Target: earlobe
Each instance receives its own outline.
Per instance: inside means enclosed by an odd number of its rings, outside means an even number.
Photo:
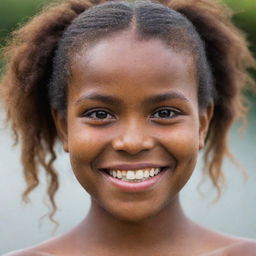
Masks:
[[[51,109],[52,116],[54,120],[54,121],[58,136],[59,137],[63,144],[63,148],[65,152],[69,152],[68,143],[68,136],[67,121],[66,117],[63,115],[58,111],[54,109]]]
[[[211,102],[200,114],[200,121],[199,138],[199,150],[201,150],[205,145],[205,141],[208,131],[213,114],[214,110],[214,104]]]

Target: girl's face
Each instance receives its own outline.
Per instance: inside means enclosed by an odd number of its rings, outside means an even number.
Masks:
[[[156,214],[170,203],[189,179],[195,166],[198,152],[203,145],[211,114],[211,108],[199,112],[197,97],[198,88],[195,65],[191,56],[182,52],[176,52],[158,39],[151,39],[138,42],[132,32],[119,32],[118,34],[102,40],[79,52],[72,61],[72,76],[69,84],[67,118],[67,123],[57,114],[55,120],[66,151],[70,153],[70,157],[73,170],[79,182],[98,204],[110,213],[119,218],[133,221],[137,221]],[[126,171],[130,170],[134,173],[141,168],[144,176],[146,169],[158,168],[166,168],[153,178],[153,182],[132,183],[135,187],[129,187],[126,182],[116,184],[113,180],[119,181],[102,170],[109,169]]]

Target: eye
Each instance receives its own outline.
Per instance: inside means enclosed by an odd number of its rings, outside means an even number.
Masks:
[[[92,110],[87,112],[83,114],[82,113],[82,117],[85,117],[92,120],[98,121],[102,121],[110,119],[114,119],[114,116],[110,113],[108,111],[102,110]]]
[[[181,115],[181,111],[180,111],[176,109],[168,108],[165,108],[161,109],[157,110],[159,111],[154,112],[154,113],[151,117],[158,119],[171,119],[179,115]]]

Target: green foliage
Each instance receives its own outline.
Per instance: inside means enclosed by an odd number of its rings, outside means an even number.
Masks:
[[[234,16],[234,22],[243,30],[247,33],[249,41],[251,42],[251,48],[255,54],[256,57],[256,14],[255,16],[256,10],[256,1],[254,0],[242,0],[244,1],[238,0],[226,0],[227,3],[231,6],[234,11],[235,15]]]
[[[2,45],[10,33],[12,31],[16,29],[30,17],[36,13],[41,8],[42,4],[47,2],[47,0],[0,0],[0,44]]]

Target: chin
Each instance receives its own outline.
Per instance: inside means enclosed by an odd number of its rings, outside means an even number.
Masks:
[[[164,208],[158,204],[154,204],[154,207],[152,207],[152,203],[148,204],[146,202],[142,203],[128,202],[130,203],[125,203],[119,204],[119,208],[113,207],[107,209],[105,208],[106,211],[115,218],[121,221],[132,223],[136,223],[144,221],[158,214]]]
[[[155,215],[154,213],[145,212],[141,212],[137,211],[138,212],[132,212],[134,213],[130,214],[119,212],[113,212],[111,213],[113,217],[123,222],[133,223],[137,223],[142,222],[146,220]]]

